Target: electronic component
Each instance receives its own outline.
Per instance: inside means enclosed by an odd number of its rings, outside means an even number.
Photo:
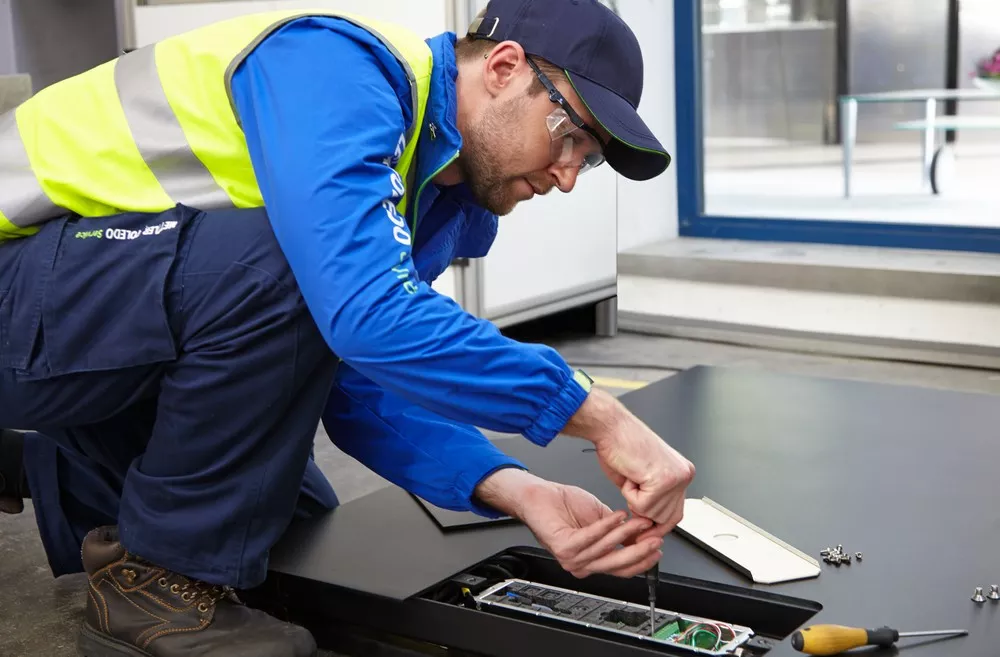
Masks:
[[[483,589],[489,584],[489,580],[483,577],[463,573],[452,577],[449,581],[457,585],[462,589],[467,589],[473,594],[477,593]]]
[[[655,620],[651,628],[649,608],[640,605],[519,579],[509,579],[484,590],[474,597],[478,605],[514,611],[592,628],[647,641],[661,643],[706,655],[735,655],[739,647],[755,636],[751,628],[699,617],[657,609]]]

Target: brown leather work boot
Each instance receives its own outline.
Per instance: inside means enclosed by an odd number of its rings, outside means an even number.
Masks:
[[[24,440],[22,434],[4,429],[0,429],[0,513],[13,514],[20,514],[24,509],[24,498],[29,496],[24,472],[23,459],[23,448]]]
[[[85,657],[314,657],[317,645],[308,631],[242,605],[230,590],[200,582],[166,570],[127,552],[119,542],[117,528],[105,527],[89,532],[82,545],[83,566],[90,577],[86,615],[78,640],[79,654]]]

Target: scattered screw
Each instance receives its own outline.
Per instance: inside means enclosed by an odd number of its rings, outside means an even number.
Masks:
[[[842,544],[838,544],[835,548],[827,548],[820,551],[820,555],[827,564],[840,565],[844,563],[851,564],[853,559],[860,561],[864,558],[862,552],[856,552],[853,556],[849,553],[844,551]]]
[[[973,602],[979,603],[983,603],[987,599],[983,595],[983,587],[976,587],[975,592],[972,598],[971,598]]]
[[[991,590],[988,596],[990,600],[995,602],[1000,601],[1000,586],[996,585],[992,585]]]

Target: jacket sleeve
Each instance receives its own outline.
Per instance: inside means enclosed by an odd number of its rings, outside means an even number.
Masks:
[[[474,496],[476,486],[494,471],[509,467],[526,469],[524,465],[503,453],[476,428],[449,421],[383,389],[342,363],[323,417],[324,426],[332,441],[343,451],[389,481],[439,507],[457,511],[469,511],[491,518],[502,516],[497,511],[479,502]]]
[[[246,59],[233,78],[234,99],[273,229],[318,326],[333,352],[366,378],[393,393],[453,421],[506,433],[519,433],[542,446],[554,438],[585,399],[588,391],[575,380],[572,370],[553,348],[507,340],[491,323],[476,318],[419,279],[411,259],[411,233],[393,205],[402,195],[403,181],[389,164],[410,121],[409,88],[400,66],[386,48],[357,28],[337,19],[299,18],[268,37]]]

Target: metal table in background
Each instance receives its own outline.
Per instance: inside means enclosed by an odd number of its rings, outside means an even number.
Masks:
[[[935,151],[936,131],[940,129],[954,129],[991,127],[1000,129],[1000,117],[992,124],[980,117],[946,117],[947,125],[937,125],[937,105],[939,101],[1000,101],[1000,90],[994,89],[916,89],[912,90],[844,95],[840,97],[842,137],[844,192],[844,198],[850,198],[853,154],[856,143],[858,105],[862,103],[921,102],[925,103],[925,118],[918,124],[909,121],[909,127],[900,123],[898,129],[913,129],[914,124],[923,131],[922,152],[922,182],[927,189],[931,186],[931,170]]]
[[[1000,603],[975,604],[971,599],[975,588],[1000,583],[1000,397],[921,388],[774,374],[765,371],[697,367],[622,397],[629,408],[698,466],[690,496],[711,498],[797,548],[817,558],[822,549],[842,543],[847,552],[863,551],[864,561],[838,567],[825,564],[819,578],[771,586],[757,585],[675,533],[666,537],[660,573],[810,601],[819,609],[805,624],[829,623],[871,627],[887,625],[901,631],[967,628],[969,636],[948,640],[909,639],[899,644],[906,657],[969,657],[996,654],[1000,627]],[[509,636],[479,636],[474,619],[431,628],[411,608],[412,597],[469,566],[513,546],[538,546],[528,529],[516,523],[443,531],[408,494],[392,486],[349,503],[320,519],[295,525],[273,552],[271,578],[292,591],[285,609],[293,620],[298,614],[324,643],[337,623],[366,627],[375,635],[394,634],[486,655],[544,655],[544,648],[511,631]],[[538,475],[588,489],[615,509],[623,507],[620,494],[605,478],[585,442],[561,437],[544,450],[518,437],[499,441],[502,449],[526,462]],[[798,656],[784,636],[766,657]]]

